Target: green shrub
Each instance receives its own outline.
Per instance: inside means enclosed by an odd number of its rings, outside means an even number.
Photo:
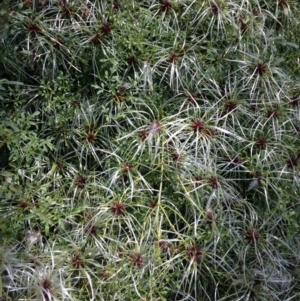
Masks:
[[[300,37],[300,5],[298,1],[283,0],[261,1],[191,1],[138,1],[26,0],[1,4],[0,42],[0,152],[0,239],[2,246],[0,250],[0,299],[25,300],[195,300],[223,301],[256,300],[299,300],[299,270],[300,120]]]

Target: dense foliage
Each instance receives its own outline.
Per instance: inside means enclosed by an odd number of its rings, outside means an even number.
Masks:
[[[284,301],[299,300],[300,247],[299,232],[300,208],[300,2],[292,0],[191,0],[107,1],[95,0],[19,0],[0,2],[0,134],[0,300],[138,300],[142,301],[185,300],[233,301],[244,300]]]

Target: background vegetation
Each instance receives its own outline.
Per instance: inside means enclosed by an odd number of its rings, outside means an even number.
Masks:
[[[279,301],[300,300],[299,289],[300,257],[299,253],[300,187],[300,2],[291,0],[203,0],[152,1],[21,0],[0,2],[0,11],[0,248],[0,300],[192,300],[227,301],[250,300]]]

